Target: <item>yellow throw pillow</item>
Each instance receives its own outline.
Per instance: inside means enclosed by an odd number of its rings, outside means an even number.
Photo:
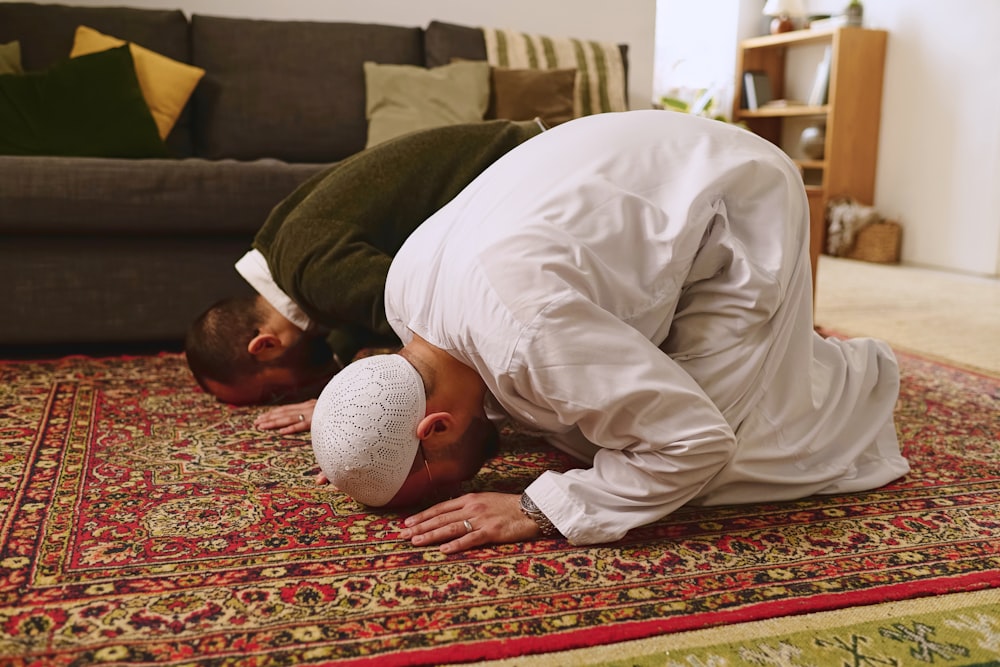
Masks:
[[[165,139],[172,129],[196,86],[205,73],[204,69],[177,61],[133,43],[128,43],[135,65],[136,75],[145,100],[155,121],[161,138]],[[74,43],[70,57],[90,54],[123,45],[126,41],[106,35],[86,26],[79,26],[76,31]]]

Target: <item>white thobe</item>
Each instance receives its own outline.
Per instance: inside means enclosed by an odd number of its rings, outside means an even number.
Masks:
[[[577,545],[620,539],[630,529],[659,519],[686,503],[721,504],[793,499],[817,493],[853,492],[881,486],[908,471],[897,444],[892,414],[898,391],[898,369],[889,347],[874,339],[826,340],[813,332],[807,201],[796,165],[770,143],[737,127],[677,113],[651,110],[591,116],[559,126],[511,151],[420,227],[401,248],[390,268],[386,288],[387,319],[404,344],[416,334],[477,370],[493,396],[513,419],[547,434],[548,440],[586,464],[568,472],[545,471],[526,491],[562,534]]]

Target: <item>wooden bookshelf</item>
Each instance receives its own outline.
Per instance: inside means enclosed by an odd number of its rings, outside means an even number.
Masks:
[[[791,155],[803,172],[810,208],[811,258],[815,285],[816,263],[824,244],[826,228],[825,215],[827,202],[832,198],[848,196],[868,205],[873,204],[887,31],[853,27],[836,27],[822,30],[806,29],[748,39],[741,42],[738,49],[733,119],[776,144]],[[773,98],[784,100],[789,86],[786,77],[793,60],[809,45],[829,46],[831,50],[828,91],[825,104],[815,105],[788,102],[775,106],[763,106],[753,111],[743,108],[743,73],[747,71],[764,71],[769,79]],[[787,145],[785,125],[795,119],[811,119],[826,125],[823,159],[811,159],[795,154],[798,147]]]

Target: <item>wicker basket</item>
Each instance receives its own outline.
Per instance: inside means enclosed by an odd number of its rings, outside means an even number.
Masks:
[[[894,221],[884,221],[866,225],[856,233],[853,247],[842,256],[852,259],[878,263],[897,263],[899,259],[901,236],[901,225]]]

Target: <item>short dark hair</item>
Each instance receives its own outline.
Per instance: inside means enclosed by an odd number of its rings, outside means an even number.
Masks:
[[[255,360],[247,349],[250,342],[259,330],[264,320],[264,314],[259,306],[258,296],[241,296],[224,299],[213,304],[196,319],[189,328],[185,338],[185,354],[189,368],[200,386],[208,392],[205,381],[209,380],[230,386],[243,378],[253,375],[256,371]]]
[[[483,461],[478,462],[480,466],[487,460],[496,456],[499,449],[499,432],[495,425],[488,419],[477,416],[471,419],[469,424],[460,436],[447,447],[448,456],[464,459],[463,453],[481,451],[483,455]],[[474,475],[477,471],[471,471]]]
[[[469,464],[475,464],[475,469],[467,468],[468,479],[472,479],[477,474],[484,463],[495,456],[500,447],[500,433],[490,420],[478,416],[472,418],[464,431],[454,440],[444,448],[445,456],[451,459],[460,461],[463,468]],[[468,454],[475,452],[477,458],[471,459]]]

